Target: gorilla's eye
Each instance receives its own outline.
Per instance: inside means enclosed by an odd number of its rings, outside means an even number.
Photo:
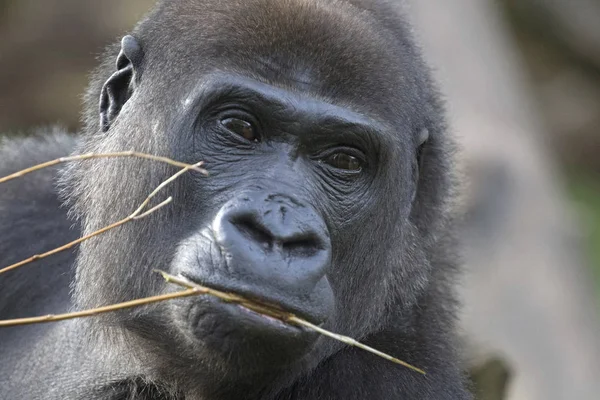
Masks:
[[[361,171],[362,167],[362,163],[360,159],[349,154],[345,153],[335,153],[327,158],[326,162],[332,166],[339,169],[357,172]]]
[[[221,124],[227,129],[232,132],[250,141],[257,142],[258,138],[253,124],[247,121],[237,118],[226,118],[221,120]]]

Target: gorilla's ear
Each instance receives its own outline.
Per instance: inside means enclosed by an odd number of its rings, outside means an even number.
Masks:
[[[131,96],[139,79],[140,67],[144,56],[143,51],[139,43],[133,36],[127,35],[121,40],[121,50],[116,61],[116,66],[117,70],[104,84],[102,88],[100,102],[100,122],[102,131],[106,132],[119,114],[121,109]]]

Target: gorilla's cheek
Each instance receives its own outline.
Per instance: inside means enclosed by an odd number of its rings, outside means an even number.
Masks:
[[[217,271],[225,269],[227,265],[220,248],[216,244],[210,228],[204,228],[198,233],[196,233],[182,241],[179,245],[173,262],[171,272],[187,276],[194,275],[200,272],[207,280],[215,275]]]

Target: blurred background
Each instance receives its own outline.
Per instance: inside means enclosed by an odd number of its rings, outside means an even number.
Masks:
[[[479,399],[541,400],[600,399],[600,0],[406,0],[406,7],[447,100],[451,126],[462,147],[458,160],[465,177],[464,195],[459,203],[466,215],[461,229],[466,246],[465,261],[467,273],[459,290],[465,306],[460,316]],[[154,0],[0,0],[0,132],[25,135],[39,125],[59,124],[74,132],[79,128],[80,100],[97,57],[105,45],[120,38],[151,6]]]

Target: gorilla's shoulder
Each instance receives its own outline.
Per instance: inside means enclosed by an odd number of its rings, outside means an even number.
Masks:
[[[33,134],[25,136],[12,136],[0,135],[0,175],[4,176],[30,166],[68,155],[74,148],[77,142],[76,136],[60,128],[45,128],[33,132]]]
[[[29,167],[65,156],[72,152],[77,142],[76,136],[68,133],[64,130],[57,128],[47,128],[26,136],[18,136],[14,137],[0,136],[0,178]],[[20,178],[3,183],[0,192],[0,206],[10,204],[16,206],[24,202],[31,203],[45,196],[56,194],[57,166],[34,172]]]

